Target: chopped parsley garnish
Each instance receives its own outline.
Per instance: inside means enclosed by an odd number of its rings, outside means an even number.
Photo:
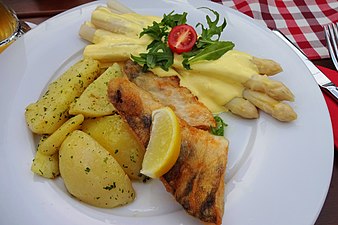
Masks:
[[[104,187],[102,188],[106,190],[111,190],[115,188],[116,188],[116,183],[114,182],[110,185],[108,185]]]
[[[85,172],[88,174],[90,172],[90,168],[88,167],[86,167]]]

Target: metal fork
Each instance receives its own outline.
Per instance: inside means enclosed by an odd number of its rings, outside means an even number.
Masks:
[[[328,24],[324,26],[325,35],[328,49],[329,52],[332,60],[336,68],[337,71],[338,69],[338,22],[335,23],[329,24]]]

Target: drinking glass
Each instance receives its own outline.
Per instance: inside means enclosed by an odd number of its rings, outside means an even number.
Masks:
[[[23,34],[29,30],[30,28],[27,24],[22,21],[19,20],[14,10],[7,6],[1,1],[0,2],[0,53],[8,47],[9,45]]]

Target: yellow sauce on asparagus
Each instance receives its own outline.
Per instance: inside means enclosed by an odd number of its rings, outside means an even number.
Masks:
[[[192,91],[193,94],[214,113],[218,113],[227,111],[225,105],[235,97],[242,97],[242,93],[244,88],[242,84],[251,78],[255,74],[259,73],[258,69],[254,63],[252,63],[252,56],[243,52],[235,50],[230,50],[220,58],[217,60],[197,62],[191,65],[192,70],[185,70],[182,66],[180,56],[176,57],[174,67],[179,70],[180,78],[180,84]]]

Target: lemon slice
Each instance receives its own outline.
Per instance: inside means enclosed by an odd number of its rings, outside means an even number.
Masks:
[[[172,109],[168,107],[164,107],[157,110],[153,111],[152,116],[152,126],[149,143],[146,150],[142,165],[141,173],[149,177],[154,178],[158,178],[170,170],[177,160],[180,152],[181,136],[180,127],[178,119]]]

